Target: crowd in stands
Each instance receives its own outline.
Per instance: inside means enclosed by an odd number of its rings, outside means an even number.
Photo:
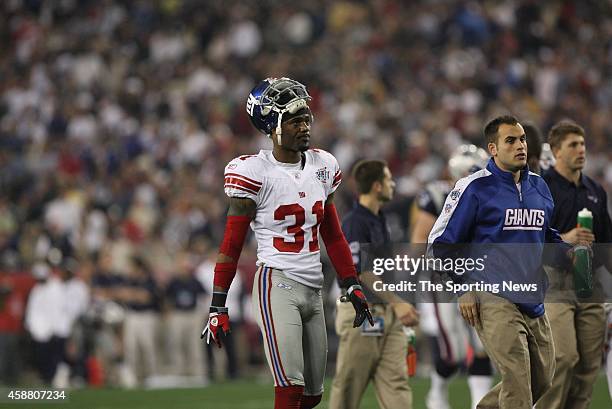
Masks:
[[[586,172],[612,192],[612,129],[609,124],[612,107],[612,21],[607,2],[592,0],[548,2],[533,0],[480,1],[314,0],[305,2],[216,0],[135,0],[9,0],[0,2],[0,366],[0,383],[18,383],[28,368],[37,368],[41,382],[61,382],[60,375],[90,383],[132,386],[158,375],[195,376],[203,382],[214,376],[211,361],[225,362],[228,377],[239,376],[241,368],[264,365],[249,300],[255,259],[255,241],[248,241],[240,261],[242,285],[236,287],[231,314],[237,334],[227,356],[206,350],[199,340],[217,247],[223,233],[226,199],[223,190],[223,167],[232,158],[270,148],[271,142],[252,128],[245,111],[246,95],[260,79],[285,75],[305,83],[314,101],[313,145],[333,152],[347,176],[351,165],[363,155],[386,159],[397,180],[399,201],[414,196],[425,183],[443,176],[447,157],[463,140],[482,145],[482,125],[495,114],[509,112],[540,127],[544,135],[555,121],[568,117],[586,128],[589,154]],[[405,237],[409,208],[396,205],[395,240]],[[340,215],[350,206],[353,195],[348,177],[340,192]]]

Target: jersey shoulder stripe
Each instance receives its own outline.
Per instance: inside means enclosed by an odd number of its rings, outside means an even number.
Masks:
[[[226,179],[230,178],[231,179],[239,179],[256,186],[261,187],[262,183],[251,178],[242,175],[237,173],[225,173],[225,175]]]
[[[240,190],[245,192],[255,194],[255,196],[258,192],[258,190],[253,190],[245,186],[238,184],[227,183],[227,180],[223,188],[229,189],[227,188],[232,188]]]
[[[257,195],[257,192],[255,192],[249,189],[241,187],[242,186],[232,185],[227,184],[223,187],[226,189],[235,189],[248,193],[255,195]],[[230,194],[230,197],[241,197],[239,196]]]
[[[248,198],[253,200],[257,203],[264,184],[264,170],[265,166],[264,162],[259,155],[245,155],[232,159],[225,168],[224,175],[224,189],[227,196],[239,198]]]
[[[225,187],[233,187],[237,188],[241,190],[245,190],[256,194],[260,191],[261,187],[261,183],[255,181],[237,174],[226,174],[225,181]]]
[[[332,186],[335,187],[341,183],[342,179],[342,172],[339,170],[338,170],[335,175],[333,181]]]
[[[468,187],[475,181],[492,175],[492,173],[487,169],[482,169],[468,176],[458,180],[455,186],[451,192],[447,197],[441,214],[436,221],[431,231],[428,239],[428,243],[431,244],[439,237],[443,234],[447,227],[449,222]]]

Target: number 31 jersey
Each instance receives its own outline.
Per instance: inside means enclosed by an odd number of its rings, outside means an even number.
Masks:
[[[336,159],[328,152],[317,149],[311,149],[305,152],[305,163],[302,170],[302,163],[290,164],[278,162],[270,150],[262,150],[256,155],[246,155],[234,159],[225,167],[225,193],[230,197],[252,199],[256,204],[256,214],[251,224],[257,240],[257,247],[258,264],[282,270],[287,277],[310,287],[321,288],[323,283],[318,231],[324,215],[324,206],[329,194],[335,191],[341,182],[342,176]]]

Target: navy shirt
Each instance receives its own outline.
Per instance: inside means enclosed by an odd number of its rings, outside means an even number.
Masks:
[[[612,228],[610,218],[607,209],[607,196],[605,191],[596,181],[581,173],[580,182],[578,186],[561,175],[554,168],[550,168],[543,176],[548,185],[553,197],[555,205],[551,221],[551,225],[561,233],[565,233],[571,230],[577,226],[577,213],[584,208],[589,209],[593,215],[593,233],[595,236],[595,241],[599,243],[608,243],[612,242]]]
[[[383,213],[381,210],[377,216],[367,208],[356,202],[354,208],[347,214],[343,220],[342,225],[343,232],[349,244],[356,269],[360,274],[362,262],[361,257],[362,244],[371,244],[368,248],[368,253],[375,257],[388,257],[389,255],[380,253],[381,249],[387,252],[391,252],[391,246],[388,245],[391,241],[388,227]],[[380,300],[366,288],[363,288],[367,298],[373,302],[379,302]]]
[[[146,301],[134,300],[124,302],[126,306],[129,310],[142,312],[149,311],[160,311],[158,288],[155,282],[152,278],[141,279],[127,278],[124,283],[124,287],[132,287],[130,288],[145,290],[148,294]]]
[[[561,233],[566,233],[577,226],[577,213],[585,207],[593,213],[593,232],[596,243],[612,243],[612,225],[607,208],[607,195],[602,186],[582,173],[580,177],[580,182],[578,186],[558,173],[553,166],[543,176],[549,187],[555,203],[553,214],[551,220],[551,226]],[[597,254],[595,265],[601,265],[602,261],[598,261]]]
[[[202,285],[195,277],[181,278],[178,277],[171,280],[166,289],[166,295],[169,302],[175,310],[186,311],[193,311],[196,307],[198,298],[205,293],[204,287]]]
[[[108,289],[119,286],[123,283],[122,277],[116,274],[112,273],[106,273],[98,271],[93,276],[91,282],[92,287],[97,288]]]

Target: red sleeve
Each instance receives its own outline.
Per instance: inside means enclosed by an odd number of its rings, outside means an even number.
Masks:
[[[342,280],[352,277],[357,278],[357,273],[352,259],[352,255],[348,244],[342,232],[340,223],[334,203],[330,204],[326,204],[325,208],[324,217],[320,229],[321,234],[326,246],[328,255],[334,267],[339,278]]]
[[[224,254],[232,259],[232,262],[219,263],[215,264],[214,285],[224,288],[227,292],[236,273],[237,265],[251,219],[247,216],[228,216],[223,240],[219,250],[219,254]]]

